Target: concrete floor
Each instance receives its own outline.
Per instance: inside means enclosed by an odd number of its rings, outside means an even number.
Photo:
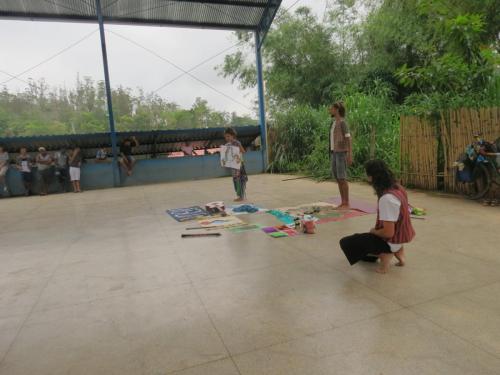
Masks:
[[[408,249],[408,266],[402,269],[393,267],[388,275],[375,274],[374,265],[364,264],[350,267],[337,246],[340,236],[369,229],[375,218],[371,215],[320,226],[316,235],[274,240],[259,232],[236,234],[224,232],[221,238],[188,240],[179,238],[186,224],[176,223],[163,212],[167,209],[232,198],[230,179],[205,180],[41,197],[6,199],[0,201],[0,374],[190,374],[243,375],[282,374],[369,374],[468,374],[500,374],[500,208],[489,208],[457,198],[411,192],[411,201],[430,210],[428,220],[414,222],[418,237]],[[301,180],[282,182],[283,176],[251,176],[248,190],[252,201],[269,208],[319,201],[337,194],[335,184]],[[375,201],[369,186],[353,183],[352,196]],[[264,214],[244,217],[253,222],[272,224],[272,216]]]

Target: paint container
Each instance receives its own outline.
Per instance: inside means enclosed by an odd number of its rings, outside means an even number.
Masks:
[[[304,218],[302,221],[303,232],[306,234],[315,234],[315,228],[316,228],[314,219],[310,217],[304,217]]]

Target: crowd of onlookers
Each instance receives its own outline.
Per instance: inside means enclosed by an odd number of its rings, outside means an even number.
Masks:
[[[40,147],[34,157],[28,152],[26,147],[21,147],[16,158],[11,160],[8,153],[0,145],[0,185],[2,188],[1,197],[10,193],[6,178],[9,168],[14,168],[20,171],[25,191],[25,195],[31,195],[33,191],[33,185],[37,176],[40,183],[39,187],[40,195],[47,195],[49,186],[55,177],[60,184],[62,191],[66,191],[70,182],[75,193],[81,192],[80,181],[80,171],[83,159],[80,148],[76,146],[69,150],[64,149],[51,153],[47,151],[44,147]]]
[[[26,147],[21,147],[17,156],[11,159],[4,147],[0,145],[0,197],[4,197],[10,194],[9,187],[7,181],[7,174],[10,168],[15,168],[20,172],[26,196],[33,194],[33,187],[35,180],[39,181],[39,191],[40,195],[48,195],[50,184],[56,179],[60,185],[60,191],[64,192],[68,191],[68,187],[71,185],[73,192],[77,193],[81,192],[80,180],[81,174],[81,167],[84,160],[82,154],[80,147],[74,146],[69,149],[63,149],[53,152],[48,152],[45,147],[39,147],[36,155],[29,154]],[[119,162],[127,175],[131,176],[135,163],[135,158],[132,156],[133,152],[133,148],[140,145],[135,136],[124,140],[120,145],[119,158]],[[94,159],[96,163],[100,163],[107,162],[109,154],[107,148],[98,148]]]
[[[0,145],[0,198],[10,195],[9,187],[7,181],[7,173],[10,168],[16,169],[20,172],[26,196],[32,195],[35,181],[39,181],[38,186],[39,195],[48,195],[50,184],[55,180],[59,183],[61,192],[68,192],[70,185],[75,193],[81,192],[80,180],[81,168],[84,159],[80,147],[75,145],[68,149],[64,148],[54,152],[47,151],[45,147],[39,147],[36,154],[29,153],[26,147],[21,147],[16,157],[11,158],[4,147]],[[127,176],[131,176],[136,162],[132,150],[140,145],[137,138],[133,136],[122,141],[119,147],[119,160],[120,165]],[[218,154],[217,149],[212,150],[206,149],[196,149],[191,142],[184,142],[181,147],[181,156],[194,156]],[[105,147],[97,149],[94,159],[94,163],[104,163],[109,161],[110,152]],[[176,156],[174,152],[168,156]]]

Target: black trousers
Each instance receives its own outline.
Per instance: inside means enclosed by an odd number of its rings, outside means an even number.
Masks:
[[[349,262],[352,266],[361,260],[372,261],[376,260],[375,256],[370,258],[369,254],[376,255],[383,253],[389,253],[391,252],[389,244],[381,238],[370,233],[365,233],[361,234],[355,234],[345,237],[340,240],[340,246]]]

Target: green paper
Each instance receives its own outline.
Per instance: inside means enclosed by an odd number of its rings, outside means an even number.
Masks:
[[[271,237],[276,238],[288,237],[288,234],[284,232],[274,232],[269,234]]]
[[[234,233],[241,233],[254,230],[258,230],[262,228],[262,226],[257,224],[253,224],[255,225],[248,225],[230,228],[229,230]]]

